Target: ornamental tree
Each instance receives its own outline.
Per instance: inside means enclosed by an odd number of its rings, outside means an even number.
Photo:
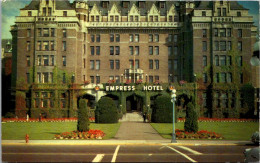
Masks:
[[[78,118],[77,129],[77,131],[82,132],[90,131],[89,130],[89,125],[90,125],[88,112],[87,108],[87,104],[86,100],[82,99],[80,99],[79,102]]]
[[[184,127],[185,131],[190,132],[197,132],[198,130],[198,117],[196,112],[192,103],[190,103],[192,102],[188,103],[186,110],[186,119],[184,125]]]

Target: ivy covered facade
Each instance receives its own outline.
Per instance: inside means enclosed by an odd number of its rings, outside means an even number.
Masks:
[[[12,40],[12,85],[15,104],[14,112],[19,117],[25,117],[27,113],[32,117],[38,117],[40,114],[48,118],[63,117],[76,117],[79,99],[84,98],[88,100],[88,107],[93,111],[99,99],[105,96],[111,97],[116,103],[121,114],[131,111],[136,111],[152,113],[154,100],[158,96],[164,94],[170,94],[168,87],[173,85],[177,90],[177,108],[179,117],[184,117],[186,105],[189,101],[193,102],[200,117],[252,117],[256,108],[249,107],[241,90],[244,85],[251,82],[251,68],[249,61],[253,53],[253,46],[255,42],[256,28],[253,24],[252,16],[248,16],[248,10],[236,2],[230,1],[203,2],[145,1],[87,1],[77,0],[72,3],[68,1],[44,0],[35,0],[20,10],[20,16],[16,17],[15,25],[11,26]],[[106,91],[106,86],[135,86],[135,90],[127,91]],[[162,86],[162,90],[142,90],[143,86]]]

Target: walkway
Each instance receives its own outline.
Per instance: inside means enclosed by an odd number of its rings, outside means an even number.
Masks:
[[[166,140],[157,133],[157,131],[155,131],[149,123],[144,123],[142,117],[142,116],[137,113],[127,113],[123,119],[121,120],[121,124],[119,129],[114,139],[117,140]],[[131,120],[133,121],[126,121],[128,120],[132,119]]]

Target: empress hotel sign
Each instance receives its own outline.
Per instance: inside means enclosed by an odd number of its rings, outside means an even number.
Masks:
[[[135,91],[135,86],[106,86],[105,89],[105,91]],[[163,90],[162,86],[158,85],[159,86],[143,86],[142,90],[145,91],[163,91]]]

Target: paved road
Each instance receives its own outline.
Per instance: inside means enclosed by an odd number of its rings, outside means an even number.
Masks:
[[[244,149],[255,147],[253,146],[224,146],[220,145],[204,146],[185,146],[163,145],[36,145],[30,144],[12,145],[2,145],[2,160],[4,161],[13,162],[17,161],[22,162],[91,162],[95,160],[97,162],[162,162],[244,162],[244,157],[243,153]]]

